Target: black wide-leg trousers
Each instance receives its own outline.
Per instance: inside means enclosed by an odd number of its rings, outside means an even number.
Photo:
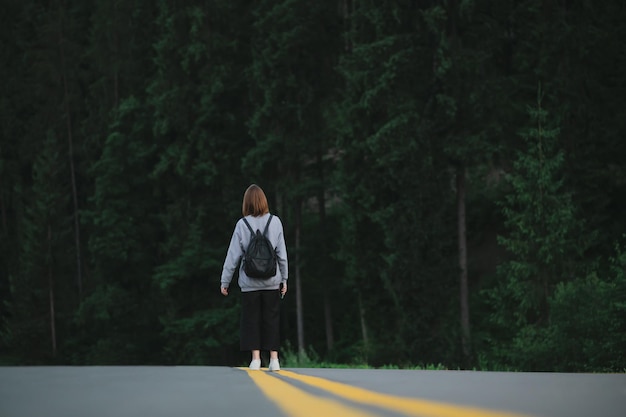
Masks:
[[[278,351],[280,343],[279,336],[280,314],[280,294],[279,290],[260,290],[258,291],[242,292],[242,309],[240,333],[240,349],[243,351],[260,350],[267,351],[273,350]]]

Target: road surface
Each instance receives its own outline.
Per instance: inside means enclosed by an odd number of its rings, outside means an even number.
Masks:
[[[285,417],[385,417],[390,416],[483,417],[626,417],[626,374],[501,373],[497,372],[335,369],[284,369],[276,373],[224,367],[147,367],[0,367],[0,417],[220,417],[224,416]]]

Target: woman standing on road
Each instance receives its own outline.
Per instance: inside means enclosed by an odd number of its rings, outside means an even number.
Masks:
[[[243,198],[242,213],[244,217],[237,222],[231,240],[225,260],[221,277],[221,293],[226,297],[229,293],[229,288],[235,269],[239,267],[239,277],[238,282],[242,295],[242,311],[240,333],[240,347],[242,351],[251,351],[252,359],[249,366],[250,370],[259,370],[261,366],[260,350],[270,351],[269,371],[279,371],[278,349],[280,341],[279,332],[279,317],[280,300],[287,291],[288,267],[287,255],[282,223],[278,217],[270,214],[267,199],[263,191],[259,186],[252,184],[246,190]],[[275,275],[262,279],[249,277],[244,270],[242,259],[252,237],[250,229],[264,231],[276,253],[277,266]]]

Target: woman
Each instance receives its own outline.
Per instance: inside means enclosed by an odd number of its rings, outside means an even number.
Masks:
[[[239,266],[239,277],[238,281],[242,294],[242,310],[240,334],[240,347],[242,351],[251,351],[252,359],[249,366],[250,370],[259,370],[261,366],[260,350],[270,351],[269,371],[279,371],[280,367],[278,358],[279,338],[279,302],[287,291],[288,267],[287,255],[282,223],[278,217],[270,214],[266,196],[259,186],[251,184],[246,191],[243,198],[242,211],[244,217],[237,222],[230,242],[221,277],[221,293],[227,297],[229,288],[235,269]],[[278,267],[275,275],[267,279],[252,278],[246,275],[241,261],[251,238],[251,232],[244,219],[248,222],[252,230],[263,232],[267,226],[267,237],[275,249]]]

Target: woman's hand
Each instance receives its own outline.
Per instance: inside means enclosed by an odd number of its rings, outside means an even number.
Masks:
[[[281,285],[280,294],[281,292],[281,299],[286,294],[287,290],[287,283],[285,282],[284,281]]]
[[[222,295],[227,296],[228,294],[228,288],[222,287],[221,286],[221,291]]]

